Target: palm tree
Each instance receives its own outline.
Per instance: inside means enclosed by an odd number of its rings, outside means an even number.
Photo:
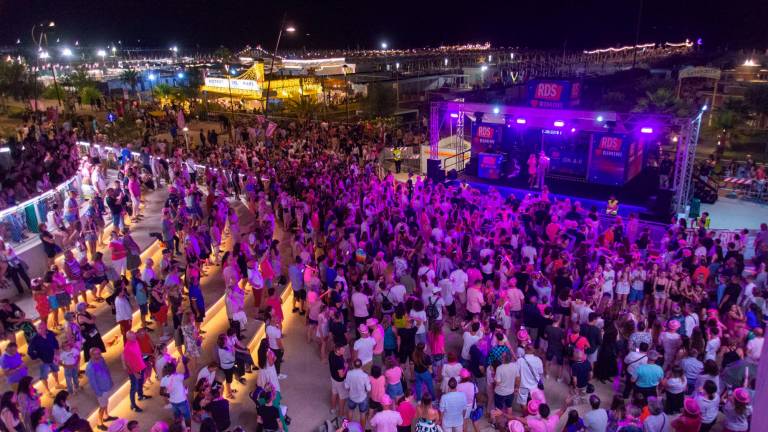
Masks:
[[[84,105],[93,104],[102,97],[102,93],[94,86],[86,86],[81,88],[78,93],[80,97],[81,103]]]
[[[214,56],[218,59],[220,59],[223,63],[227,63],[228,62],[232,59],[233,55],[231,51],[227,48],[223,46],[218,47],[214,52]]]
[[[286,106],[287,104],[288,111],[297,117],[299,121],[303,123],[314,117],[320,108],[320,104],[312,98],[308,96],[300,96],[300,98],[288,100]]]
[[[4,113],[7,109],[7,101],[8,97],[13,97],[17,98],[21,96],[20,91],[24,86],[23,84],[26,80],[27,71],[23,65],[19,63],[4,62],[0,62],[0,106]]]
[[[161,105],[164,105],[172,103],[182,104],[188,100],[183,90],[177,87],[174,87],[164,83],[162,83],[155,86],[152,92],[154,98],[160,101]]]
[[[140,106],[142,102],[141,97],[141,93],[136,91],[140,79],[140,75],[138,71],[133,69],[129,69],[122,72],[120,76],[121,81],[125,84],[129,86],[133,92],[137,94]]]

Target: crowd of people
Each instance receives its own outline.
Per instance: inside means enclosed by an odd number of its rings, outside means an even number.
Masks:
[[[89,431],[91,425],[68,407],[67,396],[80,391],[80,353],[84,356],[86,384],[99,400],[97,428],[117,432],[130,425],[111,416],[108,397],[115,385],[101,355],[110,344],[122,344],[121,360],[129,376],[131,409],[140,414],[145,382],[155,378],[177,421],[156,428],[182,428],[196,421],[205,432],[221,432],[233,428],[228,408],[239,384],[257,386],[251,394],[262,431],[288,430],[290,420],[284,409],[283,390],[292,383],[280,368],[292,352],[285,349],[280,289],[291,286],[294,312],[305,320],[304,338],[317,349],[330,374],[327,390],[333,415],[343,418],[341,431],[476,431],[487,422],[504,431],[554,431],[562,421],[566,432],[697,432],[719,427],[732,432],[748,431],[754,395],[756,362],[762,351],[768,292],[765,252],[748,261],[745,237],[725,242],[702,226],[692,243],[681,224],[672,225],[659,239],[636,217],[606,217],[572,199],[557,200],[546,192],[521,198],[461,186],[451,187],[411,175],[399,178],[383,170],[378,158],[384,147],[413,133],[370,124],[285,123],[267,137],[268,124],[255,120],[234,125],[216,148],[206,145],[192,151],[146,135],[142,143],[113,152],[121,172],[114,185],[100,184],[109,149],[93,146],[83,167],[85,183],[92,188],[91,211],[67,213],[51,218],[65,237],[57,238],[41,225],[41,240],[49,246],[50,272],[30,282],[42,321],[35,329],[14,304],[2,304],[0,317],[10,340],[1,364],[15,390],[0,397],[0,419],[7,429],[45,431],[50,419],[59,430]],[[164,245],[162,262],[142,261],[124,217],[140,218],[142,191],[163,187],[169,190],[157,235]],[[201,276],[221,265],[229,330],[219,335],[205,334],[201,327],[207,315]],[[52,379],[57,391],[51,410],[42,409],[12,331],[22,329],[46,392]],[[122,336],[105,342],[88,308],[103,300],[111,306]],[[248,320],[263,321],[266,335],[255,354],[241,341]],[[99,226],[88,230],[105,213],[115,225],[108,243],[111,265],[103,264]],[[256,222],[242,227],[230,197],[242,198]],[[215,361],[199,361],[205,338],[215,341]],[[753,244],[757,252],[768,249],[768,226],[764,225]],[[63,240],[78,247],[68,248],[61,268],[53,261]],[[179,357],[167,352],[167,342],[174,341]],[[244,305],[252,295],[257,315]],[[132,315],[137,309],[141,326],[137,329]]]

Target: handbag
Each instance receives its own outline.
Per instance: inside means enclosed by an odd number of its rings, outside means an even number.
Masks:
[[[544,390],[544,385],[543,381],[540,376],[537,376],[537,375],[531,366],[525,358],[523,355],[522,359],[526,364],[529,370],[536,380],[538,389],[543,390]]]
[[[482,405],[478,406],[477,402],[477,398],[478,388],[476,384],[474,386],[475,391],[474,392],[473,408],[470,414],[470,419],[474,422],[478,421],[479,419],[483,417],[484,413],[484,408]]]

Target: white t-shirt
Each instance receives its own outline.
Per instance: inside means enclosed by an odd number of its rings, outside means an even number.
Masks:
[[[216,371],[211,371],[207,368],[209,367],[203,367],[199,372],[197,376],[196,381],[197,383],[201,379],[205,378],[208,383],[211,384],[215,381],[216,377]]]
[[[499,366],[496,371],[494,380],[496,384],[494,391],[497,395],[504,396],[510,395],[514,392],[516,380],[519,374],[519,368],[517,363],[507,363]]]
[[[755,361],[755,362],[759,361],[762,352],[764,341],[764,337],[755,337],[747,343],[747,357],[751,360]]]
[[[406,287],[401,284],[396,284],[390,288],[389,293],[389,300],[395,304],[400,304],[404,302],[406,291]]]
[[[705,348],[705,360],[716,360],[717,353],[721,345],[720,337],[716,337],[707,341]]]
[[[427,316],[425,310],[419,311],[411,310],[409,313],[409,317],[412,319],[416,319],[420,320],[420,324],[418,325],[416,334],[422,334],[426,333],[426,328]]]
[[[272,325],[268,325],[265,333],[268,339],[270,349],[275,350],[280,349],[278,342],[282,337],[282,333],[280,329]]]
[[[353,310],[354,316],[359,318],[366,317],[369,315],[367,307],[369,300],[368,296],[360,292],[354,292],[351,297],[351,301],[353,306]]]
[[[160,383],[161,387],[165,388],[169,395],[169,401],[172,403],[181,403],[187,401],[187,391],[184,384],[184,378],[183,374],[177,373],[173,373],[173,374],[163,377]]]
[[[461,354],[461,358],[468,361],[470,357],[469,352],[472,346],[483,337],[482,331],[478,331],[475,335],[467,331],[463,333],[462,339],[463,337],[463,342]]]
[[[116,321],[132,321],[132,308],[130,302],[127,297],[118,296],[115,300]]]
[[[454,294],[459,293],[464,293],[466,290],[466,285],[468,281],[468,276],[466,272],[462,269],[456,269],[451,273],[449,278],[452,283],[453,291]]]
[[[537,356],[533,354],[527,354],[524,356],[519,358],[517,362],[521,379],[520,386],[530,390],[537,388],[538,383],[538,379],[543,379],[544,370],[542,360]]]
[[[376,342],[374,338],[370,336],[358,339],[353,346],[357,356],[363,364],[371,363],[373,356],[373,350],[376,344]]]

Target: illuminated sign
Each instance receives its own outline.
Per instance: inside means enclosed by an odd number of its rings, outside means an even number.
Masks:
[[[494,138],[495,130],[493,127],[485,126],[478,126],[477,131],[477,136],[480,138],[484,139],[493,140]]]
[[[231,89],[251,91],[260,91],[261,88],[258,82],[254,80],[229,79],[223,78],[205,78],[205,85],[209,87],[215,87],[225,89]]]
[[[562,131],[560,130],[555,130],[543,129],[542,132],[542,134],[547,135],[562,135]]]
[[[563,93],[563,85],[557,83],[551,82],[540,82],[536,87],[535,94],[534,98],[542,100],[557,101],[561,100],[561,97]]]

